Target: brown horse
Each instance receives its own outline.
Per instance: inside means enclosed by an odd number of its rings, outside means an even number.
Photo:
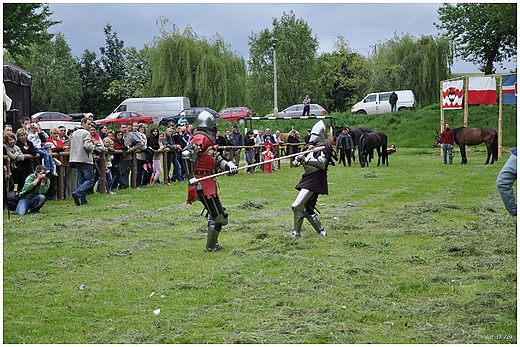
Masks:
[[[498,160],[498,148],[497,131],[488,127],[472,128],[460,127],[454,129],[455,143],[459,145],[462,159],[461,164],[467,164],[467,157],[465,147],[466,145],[471,146],[485,143],[487,148],[487,158],[485,165],[489,164],[490,157],[491,159],[491,164]],[[441,134],[437,133],[434,143],[435,148],[440,146]]]

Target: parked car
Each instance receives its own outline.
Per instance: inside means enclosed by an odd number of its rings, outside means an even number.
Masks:
[[[39,123],[40,126],[42,130],[43,130],[49,134],[51,128],[57,128],[60,126],[64,126],[67,130],[77,128],[81,125],[77,122],[66,121],[50,120],[52,121],[47,121]]]
[[[130,124],[135,122],[142,123],[153,124],[152,116],[145,116],[137,112],[133,111],[128,111],[124,112],[119,112],[113,113],[104,119],[99,120],[95,120],[94,123],[98,126],[104,124],[110,125],[122,123],[128,123]]]
[[[82,118],[83,118],[89,113],[72,113],[67,115],[72,118],[72,121],[76,122],[80,122]]]
[[[252,114],[250,110],[246,107],[233,107],[229,108],[225,108],[221,110],[218,114],[218,117],[223,120],[232,122],[236,121],[240,124],[244,124],[245,122],[245,117],[251,117]]]
[[[298,105],[294,105],[287,108],[282,111],[278,112],[278,117],[289,117],[302,116],[303,112],[304,105],[302,104],[296,104]],[[316,116],[327,115],[328,113],[324,108],[317,104],[311,104],[310,106],[310,110],[309,115],[312,116]],[[274,115],[275,114],[270,114],[266,116],[269,117],[273,117]]]
[[[368,95],[361,101],[355,104],[351,109],[351,114],[381,114],[391,112],[389,100],[391,92],[381,92],[379,93],[372,93]],[[396,106],[398,111],[415,110],[416,108],[416,102],[414,94],[411,90],[404,90],[402,91],[395,91],[398,97],[398,100]]]
[[[169,117],[177,114],[184,109],[191,107],[189,98],[185,97],[157,97],[155,98],[130,98],[123,101],[113,112],[113,113],[129,111],[134,111],[147,116],[152,116],[155,124],[159,124],[159,120],[165,117]]]
[[[58,112],[40,112],[33,114],[31,117],[32,121],[36,122],[51,121],[72,121],[71,117],[65,114]]]
[[[176,125],[184,112],[185,117],[190,124],[194,124],[199,114],[203,111],[207,111],[213,115],[213,116],[217,116],[217,112],[210,108],[204,107],[193,107],[189,108],[184,109],[176,115],[162,118],[158,125],[165,126]]]

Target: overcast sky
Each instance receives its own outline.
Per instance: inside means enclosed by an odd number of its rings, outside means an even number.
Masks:
[[[230,45],[231,50],[240,53],[247,60],[249,55],[248,37],[265,29],[272,30],[272,18],[278,18],[292,10],[296,17],[306,21],[319,41],[319,53],[332,51],[335,40],[339,34],[350,42],[350,47],[355,51],[366,56],[371,52],[371,46],[393,37],[395,32],[399,37],[407,33],[416,36],[438,34],[437,30],[433,23],[438,22],[437,9],[441,3],[329,3],[325,4],[307,3],[249,3],[152,3],[148,4],[136,3],[49,3],[50,10],[54,13],[50,19],[63,22],[50,28],[51,32],[61,31],[71,48],[73,56],[81,56],[85,49],[96,52],[99,58],[100,53],[99,48],[105,45],[104,27],[108,22],[127,47],[133,46],[140,49],[160,34],[159,18],[163,16],[182,30],[188,25],[199,35],[209,39],[217,33]],[[479,72],[475,65],[459,61],[454,64],[452,71],[456,73],[470,73]],[[510,64],[507,71],[497,70],[497,72],[509,72]]]

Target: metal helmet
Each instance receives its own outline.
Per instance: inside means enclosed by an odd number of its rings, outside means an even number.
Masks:
[[[325,123],[321,120],[315,124],[312,129],[310,138],[309,143],[315,145],[324,143],[327,137]]]
[[[202,128],[215,129],[216,127],[215,119],[213,115],[207,111],[202,111],[198,116],[197,120],[197,124],[199,128]]]

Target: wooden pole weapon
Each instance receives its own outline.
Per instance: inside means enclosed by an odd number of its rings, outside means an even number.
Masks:
[[[305,151],[289,155],[282,157],[277,158],[248,165],[238,168],[238,170],[240,170],[245,169],[272,162],[280,160],[286,159],[300,155],[304,155],[313,152],[321,151],[321,150],[325,149],[325,146],[319,146],[321,147],[316,147]],[[225,175],[230,173],[229,169],[228,171],[226,171],[207,176],[199,178],[197,178],[198,182],[203,180],[220,176]]]

